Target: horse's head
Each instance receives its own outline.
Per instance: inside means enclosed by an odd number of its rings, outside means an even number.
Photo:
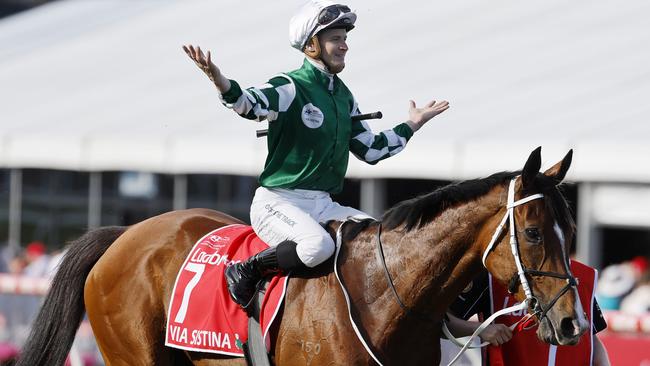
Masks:
[[[575,280],[569,268],[568,250],[572,240],[575,226],[570,214],[567,204],[557,187],[564,178],[571,162],[572,150],[567,154],[564,159],[543,173],[539,172],[541,164],[541,148],[537,148],[529,157],[520,175],[510,183],[508,205],[502,223],[507,222],[506,229],[500,233],[495,233],[493,240],[485,250],[484,263],[488,269],[497,280],[505,284],[518,301],[527,301],[529,311],[537,317],[540,323],[537,333],[539,339],[547,343],[565,345],[576,344],[581,336],[589,327],[578,296]]]

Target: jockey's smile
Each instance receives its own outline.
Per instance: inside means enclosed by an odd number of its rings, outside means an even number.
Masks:
[[[320,60],[328,69],[332,73],[336,74],[341,72],[345,66],[345,57],[349,49],[347,43],[347,31],[342,28],[336,28],[332,29],[327,29],[320,32],[317,37],[320,45]],[[310,41],[305,49],[309,50],[314,48],[314,41]]]

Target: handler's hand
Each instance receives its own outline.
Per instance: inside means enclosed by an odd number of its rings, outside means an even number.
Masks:
[[[211,53],[209,50],[206,56],[199,46],[194,47],[193,45],[185,45],[182,47],[185,52],[195,63],[210,79],[217,87],[221,93],[227,92],[230,87],[230,82],[222,74],[220,70],[211,60]]]
[[[479,335],[482,340],[490,343],[491,345],[496,346],[502,345],[511,339],[513,334],[510,328],[502,324],[491,324],[483,330]]]
[[[424,124],[437,115],[443,112],[449,108],[449,102],[443,100],[438,102],[434,100],[428,103],[422,108],[417,108],[415,102],[412,100],[410,100],[409,115],[409,120],[407,122],[414,132],[421,128]]]

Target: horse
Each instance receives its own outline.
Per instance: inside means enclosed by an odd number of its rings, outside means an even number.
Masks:
[[[441,323],[450,304],[483,268],[482,260],[495,279],[510,286],[516,300],[526,302],[527,311],[539,319],[538,337],[545,342],[562,345],[575,344],[588,327],[568,265],[568,246],[575,232],[575,225],[566,201],[558,188],[570,166],[572,152],[541,174],[541,147],[530,153],[522,171],[497,173],[485,178],[458,182],[400,203],[385,212],[380,221],[334,222],[327,224],[329,232],[342,238],[337,261],[330,260],[313,269],[292,274],[287,288],[283,311],[272,330],[271,359],[275,365],[370,365],[380,362],[384,364],[430,365],[440,363]],[[188,209],[161,214],[129,227],[104,227],[90,231],[71,244],[54,278],[17,365],[63,365],[85,310],[106,365],[246,365],[244,358],[178,350],[164,346],[166,318],[175,277],[188,253],[198,239],[213,229],[241,221],[222,213],[205,209]],[[350,309],[333,273],[334,262],[349,296]],[[507,223],[516,242],[508,246],[508,235],[497,229]],[[358,329],[358,338],[351,324],[352,318]]]

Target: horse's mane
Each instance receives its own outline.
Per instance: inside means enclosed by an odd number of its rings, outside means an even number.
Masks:
[[[519,172],[500,172],[485,178],[464,181],[453,183],[435,190],[433,192],[400,202],[384,213],[382,220],[382,225],[387,229],[393,229],[403,224],[406,231],[423,226],[432,220],[447,208],[463,203],[471,201],[486,194],[494,187],[507,181],[519,174]]]
[[[474,200],[486,194],[497,185],[505,183],[521,173],[518,172],[499,172],[485,178],[457,182],[440,188],[430,193],[400,202],[384,213],[382,220],[382,226],[387,229],[394,229],[403,224],[406,231],[421,227],[430,222],[442,212],[448,208],[456,205]],[[544,200],[548,210],[558,222],[561,227],[570,230],[573,234],[575,226],[568,204],[556,186],[555,180],[540,173],[535,180],[535,187],[549,199]]]

